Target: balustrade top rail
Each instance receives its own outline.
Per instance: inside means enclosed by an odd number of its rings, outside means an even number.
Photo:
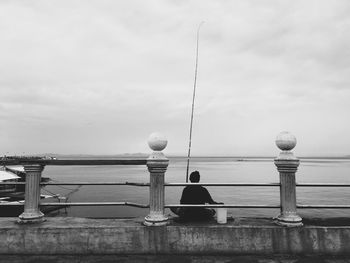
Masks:
[[[279,183],[247,183],[241,182],[243,183],[164,183],[164,186],[173,187],[177,187],[194,185],[199,186],[211,186],[215,187],[217,186],[230,187],[234,186],[241,187],[279,187],[282,185]],[[43,186],[52,185],[121,185],[132,186],[149,187],[151,183],[129,182],[85,182],[81,181],[79,182],[42,182],[39,184]],[[337,187],[335,188],[344,187],[350,187],[350,184],[342,183],[301,183],[294,185],[297,187]],[[25,182],[0,182],[0,185],[25,185]]]
[[[11,165],[29,165],[36,164],[41,165],[74,166],[72,165],[87,166],[111,165],[147,165],[147,158],[133,159],[36,159],[32,159],[19,160],[15,159],[4,159],[0,160],[0,165],[4,166]]]

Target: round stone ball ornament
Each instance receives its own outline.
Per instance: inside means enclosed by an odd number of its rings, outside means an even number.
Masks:
[[[278,148],[283,151],[289,151],[293,149],[296,145],[297,141],[296,142],[296,137],[290,133],[286,131],[284,131],[279,134],[278,135],[275,142]]]
[[[148,139],[148,144],[150,148],[154,151],[161,151],[165,149],[167,145],[167,140],[165,136],[158,132],[155,132],[151,134]]]

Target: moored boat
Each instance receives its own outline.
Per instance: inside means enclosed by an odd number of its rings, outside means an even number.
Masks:
[[[0,170],[0,182],[16,182],[22,177],[20,177],[15,174],[4,170]],[[0,196],[7,195],[16,191],[16,185],[0,185]]]

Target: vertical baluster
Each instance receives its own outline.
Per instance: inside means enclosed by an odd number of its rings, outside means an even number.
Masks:
[[[167,224],[168,220],[164,213],[164,177],[169,161],[161,151],[166,148],[167,142],[166,138],[162,135],[158,133],[154,133],[149,136],[148,142],[149,146],[154,152],[150,156],[147,161],[147,166],[150,173],[150,185],[149,189],[150,195],[150,208],[149,215],[145,217],[144,224],[148,226],[159,226]]]
[[[276,143],[277,147],[282,150],[279,155],[274,162],[278,170],[280,177],[280,194],[281,210],[280,214],[277,218],[277,222],[279,225],[290,226],[302,226],[302,218],[297,214],[296,203],[296,185],[295,174],[299,165],[299,159],[296,158],[291,150],[296,146],[296,138],[291,134],[287,132],[282,132],[277,136]]]
[[[43,165],[32,164],[30,165],[24,165],[24,169],[26,173],[25,197],[24,212],[19,216],[18,223],[39,223],[44,221],[44,214],[40,211],[39,207],[40,197],[40,188],[41,174],[44,168]]]

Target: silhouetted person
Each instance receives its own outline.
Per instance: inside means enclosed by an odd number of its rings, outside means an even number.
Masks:
[[[215,202],[212,198],[210,194],[207,189],[199,185],[189,185],[184,188],[180,202],[180,204],[220,204],[222,203]],[[172,212],[180,216],[181,219],[186,220],[207,220],[211,218],[215,215],[215,210],[206,208],[198,207],[184,207],[180,208],[171,209]],[[197,171],[195,171],[190,174],[190,179],[191,183],[198,183],[200,180],[200,173]]]

